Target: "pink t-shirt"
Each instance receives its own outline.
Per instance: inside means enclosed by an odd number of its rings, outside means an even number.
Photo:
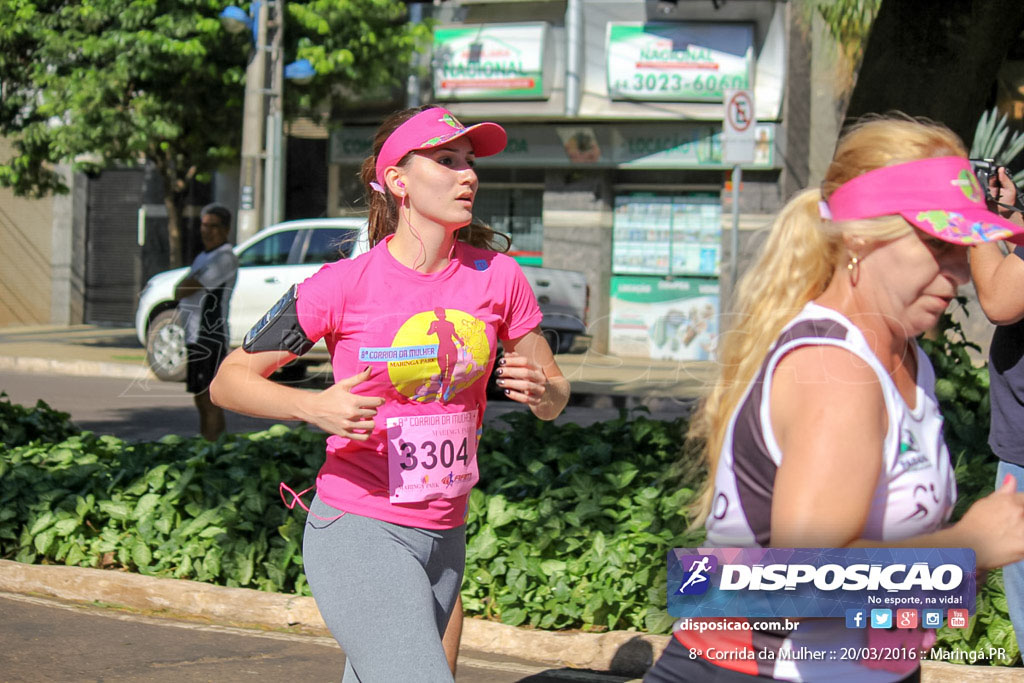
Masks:
[[[327,456],[316,481],[320,498],[337,509],[402,525],[438,529],[455,528],[464,522],[468,495],[409,503],[393,503],[389,495],[388,446],[386,428],[388,418],[430,416],[477,411],[476,427],[479,434],[486,402],[486,386],[494,361],[497,341],[519,338],[540,324],[542,316],[530,286],[517,263],[508,256],[458,243],[447,268],[427,275],[410,269],[393,259],[384,240],[367,253],[355,259],[328,264],[298,286],[296,307],[300,324],[311,341],[324,338],[331,355],[335,382],[371,367],[371,378],[353,388],[355,394],[384,397],[386,401],[378,410],[370,439],[360,442],[333,435],[327,438]]]

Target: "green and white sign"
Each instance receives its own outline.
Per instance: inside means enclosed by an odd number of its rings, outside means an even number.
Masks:
[[[674,278],[613,276],[611,280],[610,307],[609,350],[613,355],[683,361],[713,359],[718,330],[719,288],[717,280],[702,278]]]
[[[546,97],[544,73],[544,54],[547,37],[547,23],[536,23],[440,27],[434,30],[434,70],[433,74],[434,94],[437,99],[468,100],[542,99]]]
[[[722,162],[722,134],[720,125],[687,122],[673,123],[646,122],[641,124],[589,123],[585,125],[524,124],[507,126],[508,144],[503,153],[478,160],[479,167],[623,168],[648,169],[725,169],[730,167]],[[374,126],[344,126],[330,133],[329,163],[358,164],[370,153]],[[755,155],[752,164],[744,164],[744,168],[777,168],[779,164],[775,150],[778,125],[774,123],[758,123],[755,132]],[[477,122],[455,112],[466,125]]]
[[[609,96],[614,99],[673,101],[722,101],[724,89],[744,89],[752,87],[753,65],[753,25],[741,23],[611,23],[607,27],[607,76]]]

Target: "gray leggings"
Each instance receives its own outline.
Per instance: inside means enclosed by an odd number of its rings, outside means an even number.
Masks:
[[[323,521],[312,515],[330,519],[341,513],[315,496],[304,528],[303,555],[305,573],[322,617],[347,656],[343,683],[452,682],[441,640],[461,585],[465,563],[465,526],[447,530],[422,529],[397,525],[349,513],[331,521]]]

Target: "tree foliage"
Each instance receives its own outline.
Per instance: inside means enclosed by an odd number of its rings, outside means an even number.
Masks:
[[[967,142],[971,141],[978,118],[987,106],[998,71],[1010,48],[1024,29],[1024,4],[1017,0],[988,0],[984,2],[932,2],[928,0],[883,0],[873,23],[847,113],[849,120],[870,113],[898,110],[916,116],[924,116],[946,124]]]
[[[852,86],[863,55],[865,45],[881,0],[802,0],[801,4],[803,9],[805,22],[810,24],[810,15],[815,14],[820,16],[825,26],[836,42],[842,61],[838,75],[842,91],[846,94]]]
[[[15,153],[12,159],[0,159],[0,186],[12,187],[16,194],[33,197],[68,190],[63,179],[54,169],[54,164],[71,162],[76,170],[97,170],[115,163],[153,162],[162,175],[169,210],[173,210],[189,181],[236,157],[240,134],[245,69],[251,46],[250,34],[229,35],[217,19],[230,0],[0,0],[0,134],[12,139]],[[303,93],[298,87],[285,88],[290,112],[309,110],[343,86],[346,92],[359,92],[398,83],[412,50],[427,29],[406,24],[405,5],[397,0],[295,0],[287,3],[285,62],[306,56],[319,74]]]

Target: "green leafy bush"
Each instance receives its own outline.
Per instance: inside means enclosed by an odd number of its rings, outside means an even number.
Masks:
[[[322,456],[323,435],[304,429],[293,430],[279,425],[261,433],[225,438],[212,445],[199,439],[186,440],[171,436],[154,443],[132,443],[87,432],[53,443],[38,440],[8,449],[0,461],[0,556],[18,561],[129,569],[150,575],[192,579],[231,586],[252,587],[270,591],[305,592],[301,563],[302,519],[279,504],[276,489],[279,481],[311,481]]]
[[[673,623],[666,611],[667,552],[672,548],[698,545],[704,532],[688,533],[684,510],[704,477],[703,470],[678,466],[678,455],[686,425],[682,421],[669,423],[623,414],[614,420],[585,427],[540,422],[525,412],[505,416],[512,429],[487,431],[481,443],[481,487],[472,493],[467,528],[467,568],[462,600],[466,611],[514,625],[526,624],[543,629],[583,628],[587,630],[630,629],[665,633]]]
[[[255,434],[227,436],[215,443],[169,436],[155,443],[129,443],[113,437],[78,432],[65,415],[42,404],[30,410],[0,400],[5,449],[0,458],[0,557],[21,561],[125,569],[151,575],[194,579],[223,585],[308,594],[301,562],[302,511],[288,511],[277,499],[278,483],[311,483],[324,454],[322,433],[279,425]],[[508,623],[546,629],[631,629],[667,633],[672,621],[666,612],[666,551],[674,547],[695,547],[703,541],[703,532],[689,533],[684,510],[706,474],[690,457],[678,458],[686,423],[654,421],[636,414],[585,427],[541,422],[522,412],[505,416],[509,428],[486,430],[480,445],[481,487],[472,493],[467,521],[467,567],[463,595],[466,612]],[[1007,665],[1020,659],[1008,620],[1000,572],[991,572],[979,597],[978,613],[967,630],[941,629],[939,646],[971,652],[990,645],[1007,648]],[[991,489],[995,461],[973,462],[980,442],[964,443],[951,427],[949,437],[963,497],[974,498]]]
[[[946,313],[940,320],[936,337],[921,342],[936,371],[936,393],[945,422],[945,439],[955,466],[959,497],[952,518],[957,521],[976,500],[993,492],[998,461],[987,444],[990,415],[988,367],[973,365],[967,349],[979,351],[980,347],[967,339],[961,325]],[[976,610],[967,629],[939,629],[938,646],[969,653],[988,652],[989,647],[1004,648],[1008,656],[1003,660],[979,659],[978,664],[1008,665],[1020,662],[1021,656],[1010,619],[1000,570],[990,571],[979,589]],[[961,307],[967,302],[963,297],[957,297]]]
[[[41,399],[31,408],[12,403],[4,392],[0,392],[0,442],[8,447],[17,447],[36,440],[43,440],[51,442],[58,442],[80,432],[70,420],[70,415],[53,409]]]

